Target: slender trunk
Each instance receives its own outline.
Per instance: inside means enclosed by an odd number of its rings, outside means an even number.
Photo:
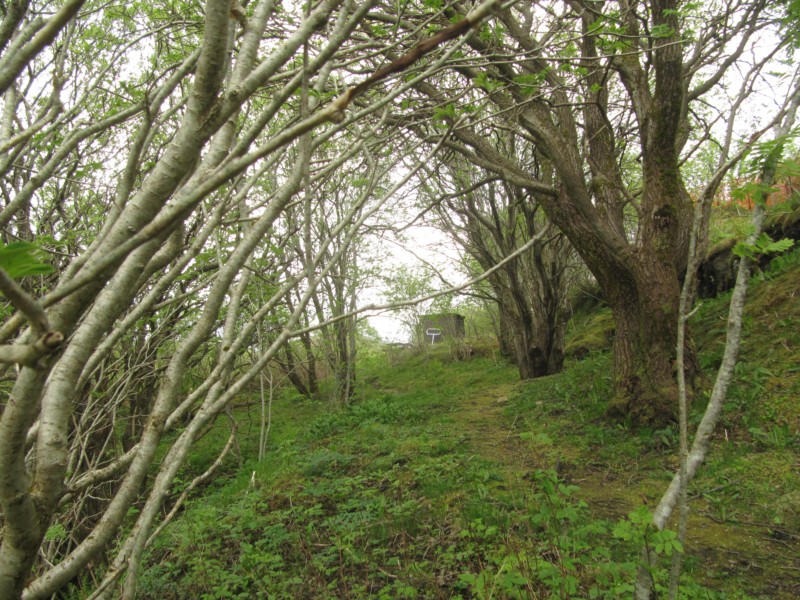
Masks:
[[[336,333],[336,342],[335,375],[337,391],[337,402],[343,405],[348,405],[353,393],[354,383],[353,379],[354,373],[353,365],[351,363],[351,357],[349,343],[349,331],[351,319],[342,319],[336,323],[335,327]]]
[[[503,313],[502,307],[500,307],[498,311],[498,316],[496,324],[497,337],[501,355],[506,358],[509,359],[513,357],[513,341],[511,336],[511,332],[509,328],[509,320]]]
[[[305,362],[306,366],[305,369],[307,374],[308,390],[309,397],[313,398],[319,396],[319,388],[317,376],[316,356],[313,347],[310,333],[306,332],[300,336],[300,341],[303,346],[306,358]]]
[[[688,445],[685,398],[682,396],[680,467],[661,499],[653,514],[653,524],[660,530],[664,528],[676,505],[680,504],[679,527],[679,542],[684,543],[687,523],[687,488],[708,453],[712,436],[721,412],[728,388],[732,380],[739,350],[745,301],[752,260],[744,255],[740,261],[735,285],[731,297],[728,316],[725,347],[721,364],[704,415],[698,427],[690,451]],[[787,106],[785,115],[780,123],[775,125],[775,137],[777,141],[762,166],[760,182],[766,189],[772,185],[784,147],[784,138],[794,125],[797,110],[800,105],[800,91],[795,89]],[[643,552],[643,561],[638,570],[635,591],[636,600],[646,600],[650,598],[653,587],[648,553]],[[766,196],[762,191],[752,213],[752,230],[745,243],[751,246],[755,244],[764,227]],[[676,335],[679,339],[678,330],[682,329],[688,316],[693,287],[690,274],[681,298],[681,307]],[[670,598],[677,597],[681,563],[677,556],[672,567],[670,586]],[[695,238],[703,229],[703,206],[695,217],[697,224],[694,232]],[[708,194],[703,200],[710,204],[712,196]],[[690,260],[690,268],[695,269],[695,262]],[[678,364],[682,365],[683,356],[679,356]]]
[[[310,391],[297,371],[297,366],[291,344],[286,344],[283,349],[284,359],[285,359],[282,363],[282,367],[287,377],[298,393],[308,398],[312,398]]]

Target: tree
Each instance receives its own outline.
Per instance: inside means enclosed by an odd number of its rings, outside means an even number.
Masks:
[[[446,41],[467,32],[487,14],[485,5],[421,49],[345,91],[338,82],[362,77],[356,31],[374,4],[323,0],[306,8],[265,1],[241,5],[225,0],[165,7],[66,0],[60,3],[16,1],[2,4],[0,90],[4,95],[0,135],[0,225],[6,242],[35,241],[51,256],[55,272],[37,279],[3,279],[8,317],[0,328],[0,361],[20,368],[3,404],[0,422],[0,501],[3,531],[0,547],[0,598],[48,598],[91,565],[98,566],[98,594],[118,585],[124,572],[123,597],[134,598],[142,554],[165,512],[170,519],[184,495],[174,494],[173,483],[193,444],[302,327],[304,310],[341,251],[313,250],[304,269],[281,268],[277,254],[267,264],[278,265],[267,294],[249,297],[255,257],[269,238],[280,238],[280,219],[303,190],[317,151],[359,120],[383,110],[385,98],[363,99],[370,87]],[[296,303],[257,360],[243,367],[237,358],[252,343],[261,322],[296,291]],[[354,131],[346,146],[321,157],[322,169],[334,169],[373,136],[372,130]],[[330,231],[351,239],[364,227],[366,219],[348,208]],[[71,526],[91,510],[90,530],[78,532]],[[373,201],[376,211],[391,196],[392,190]],[[69,525],[69,540],[52,544]],[[344,112],[360,96],[358,107],[349,118]],[[124,439],[126,417],[134,439]],[[233,441],[219,449],[223,457]]]
[[[548,226],[537,204],[520,188],[503,181],[497,182],[491,175],[464,162],[445,159],[445,164],[439,167],[439,178],[430,177],[428,187],[438,186],[436,191],[431,190],[436,221],[439,227],[450,235],[482,270],[487,271],[509,256],[529,240],[536,240],[532,248],[490,275],[488,281],[499,310],[499,335],[501,346],[517,366],[523,379],[558,373],[563,367],[564,332],[567,319],[567,291],[570,267],[574,259],[572,248],[562,234]]]
[[[451,309],[452,294],[437,294],[438,290],[433,282],[435,276],[426,268],[401,265],[392,270],[385,283],[385,297],[387,302],[404,304],[394,311],[405,327],[413,343],[419,348],[425,348],[430,341],[422,329],[423,315],[430,313],[447,312]],[[419,303],[413,300],[424,297],[429,298]]]
[[[349,261],[343,259],[370,221],[443,144],[535,198],[603,282],[618,324],[615,345],[618,391],[642,420],[669,412],[659,399],[672,389],[670,348],[678,275],[686,260],[684,225],[688,204],[679,168],[692,120],[691,103],[720,87],[725,74],[771,17],[764,3],[707,6],[706,27],[680,48],[695,16],[671,2],[572,5],[535,13],[523,6],[502,13],[502,29],[478,27],[498,1],[490,0],[472,10],[407,3],[400,7],[326,0],[302,6],[262,0],[241,5],[225,0],[173,5],[109,4],[91,0],[52,2],[17,0],[0,5],[0,94],[0,221],[6,256],[33,242],[48,253],[53,272],[0,277],[6,302],[0,334],[0,363],[20,370],[1,384],[6,395],[0,419],[0,499],[3,533],[0,549],[0,598],[47,598],[95,564],[98,596],[122,585],[124,598],[134,598],[142,554],[165,519],[172,518],[187,489],[174,485],[191,447],[291,340],[325,324],[306,319],[316,291]],[[394,183],[370,198],[353,195],[304,248],[303,263],[285,258],[293,233],[286,216],[372,143],[389,152],[382,126],[402,124],[401,113],[434,147]],[[543,182],[512,157],[500,156],[481,136],[500,127],[511,130],[519,145],[532,144],[556,169],[556,182]],[[475,120],[450,91],[467,82],[496,113]],[[553,28],[544,55],[533,32],[538,24]],[[240,359],[263,331],[258,358],[244,365]],[[235,424],[219,455],[229,453],[236,436]],[[403,70],[390,89],[376,90],[382,81]],[[766,61],[753,63],[748,80],[756,80]],[[494,60],[498,50],[526,60]],[[351,307],[352,289],[338,295]],[[423,83],[436,74],[435,87]]]
[[[792,240],[773,241],[763,231],[767,202],[800,103],[800,90],[796,86],[790,95],[785,111],[776,116],[774,123],[775,139],[756,148],[755,171],[750,176],[759,181],[748,184],[754,195],[755,205],[752,216],[752,229],[747,239],[737,244],[736,251],[740,258],[729,308],[724,354],[703,417],[698,426],[690,452],[688,434],[688,404],[686,384],[680,369],[684,358],[681,343],[690,314],[690,302],[694,287],[693,281],[694,269],[690,269],[683,285],[678,326],[678,358],[680,461],[679,469],[655,509],[652,521],[657,529],[663,529],[677,504],[679,510],[677,542],[684,545],[688,519],[688,485],[704,461],[736,366],[744,314],[744,306],[751,269],[758,255],[784,251],[792,245]],[[636,599],[643,600],[649,599],[653,586],[650,564],[652,557],[645,547],[636,583]],[[704,194],[703,200],[696,208],[691,243],[692,247],[706,226],[704,222],[712,197]],[[678,597],[683,552],[673,553],[669,592],[670,600]],[[723,164],[717,173],[726,171]]]
[[[343,405],[348,404],[356,389],[356,353],[357,307],[359,295],[370,282],[379,258],[378,253],[368,253],[367,246],[374,245],[375,227],[374,220],[387,198],[387,189],[381,184],[402,160],[398,153],[386,154],[376,152],[382,141],[376,134],[376,140],[356,153],[351,152],[347,161],[339,161],[336,170],[326,169],[315,185],[306,187],[311,193],[306,195],[302,208],[290,212],[292,227],[297,232],[293,237],[297,259],[304,268],[309,269],[308,259],[320,251],[326,258],[324,262],[327,270],[311,300],[313,320],[319,323],[332,322],[320,328],[318,349],[334,375],[334,400]],[[340,224],[363,218],[365,227],[354,235]],[[364,125],[377,131],[376,124],[367,121]],[[334,156],[342,150],[331,149]]]
[[[686,267],[692,205],[681,170],[686,160],[704,144],[716,143],[710,124],[704,123],[693,108],[713,93],[735,119],[771,59],[784,45],[780,42],[754,60],[744,58],[778,18],[764,2],[728,2],[686,6],[672,0],[637,2],[550,2],[542,10],[521,2],[501,12],[497,25],[487,25],[466,40],[471,52],[458,57],[450,71],[415,86],[420,94],[411,98],[421,118],[407,125],[435,139],[437,120],[453,129],[446,145],[476,165],[533,194],[554,225],[566,235],[601,286],[615,320],[614,353],[615,400],[611,411],[638,423],[660,424],[674,419],[677,393],[674,368],[679,281]],[[530,152],[502,153],[489,142],[498,127],[514,136],[516,148],[530,147]],[[553,165],[555,179],[541,179],[523,157],[537,154]],[[728,98],[729,71],[744,73],[744,84]],[[690,344],[687,340],[687,369],[694,369]],[[464,89],[481,91],[480,102]],[[689,136],[694,128],[700,128],[699,139]]]

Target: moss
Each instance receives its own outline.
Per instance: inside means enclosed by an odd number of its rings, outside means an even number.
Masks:
[[[780,521],[776,524],[783,527],[776,527],[776,532],[779,528],[782,532],[784,527],[797,531],[800,527],[800,490],[793,490],[778,497],[773,504],[774,514]],[[778,537],[781,537],[779,532]]]
[[[589,353],[610,348],[614,330],[614,323],[610,309],[604,308],[587,315],[582,315],[571,321],[568,327],[565,349],[565,356],[572,358],[581,359],[585,358]]]

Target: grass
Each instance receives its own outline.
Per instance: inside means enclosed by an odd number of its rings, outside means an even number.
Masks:
[[[627,598],[642,543],[662,552],[656,576],[663,583],[673,538],[648,529],[647,511],[654,506],[675,471],[677,438],[674,429],[634,431],[604,418],[611,387],[607,313],[600,310],[570,327],[571,343],[586,349],[560,375],[519,383],[515,369],[489,353],[464,361],[455,360],[447,348],[395,358],[393,368],[378,354],[362,361],[360,398],[347,409],[337,410],[287,394],[277,400],[269,454],[260,464],[254,459],[257,407],[239,408],[241,463],[230,461],[227,478],[193,501],[150,550],[142,581],[141,598]],[[800,590],[800,484],[798,456],[800,353],[800,254],[784,257],[752,287],[741,359],[710,457],[691,487],[692,507],[682,598],[796,598]],[[721,358],[727,298],[705,303],[691,323],[707,382]],[[188,470],[200,473],[228,434],[222,423],[207,436]],[[695,397],[691,420],[698,422],[704,405],[702,392]]]

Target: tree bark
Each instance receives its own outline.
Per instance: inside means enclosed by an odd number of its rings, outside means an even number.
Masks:
[[[678,309],[678,281],[676,275],[654,261],[647,263],[640,260],[634,285],[625,287],[612,279],[604,284],[615,323],[615,330],[613,344],[615,397],[610,406],[610,415],[630,419],[634,422],[661,425],[674,419],[677,388],[673,371],[676,337],[674,325]]]
[[[560,311],[553,312],[545,310],[535,311],[530,309],[531,300],[530,295],[517,287],[510,289],[497,289],[500,307],[500,319],[505,323],[503,327],[510,339],[511,357],[518,368],[521,379],[530,379],[558,373],[563,369],[564,356],[563,349],[563,333],[564,323]],[[509,268],[513,269],[517,266],[512,263]]]

